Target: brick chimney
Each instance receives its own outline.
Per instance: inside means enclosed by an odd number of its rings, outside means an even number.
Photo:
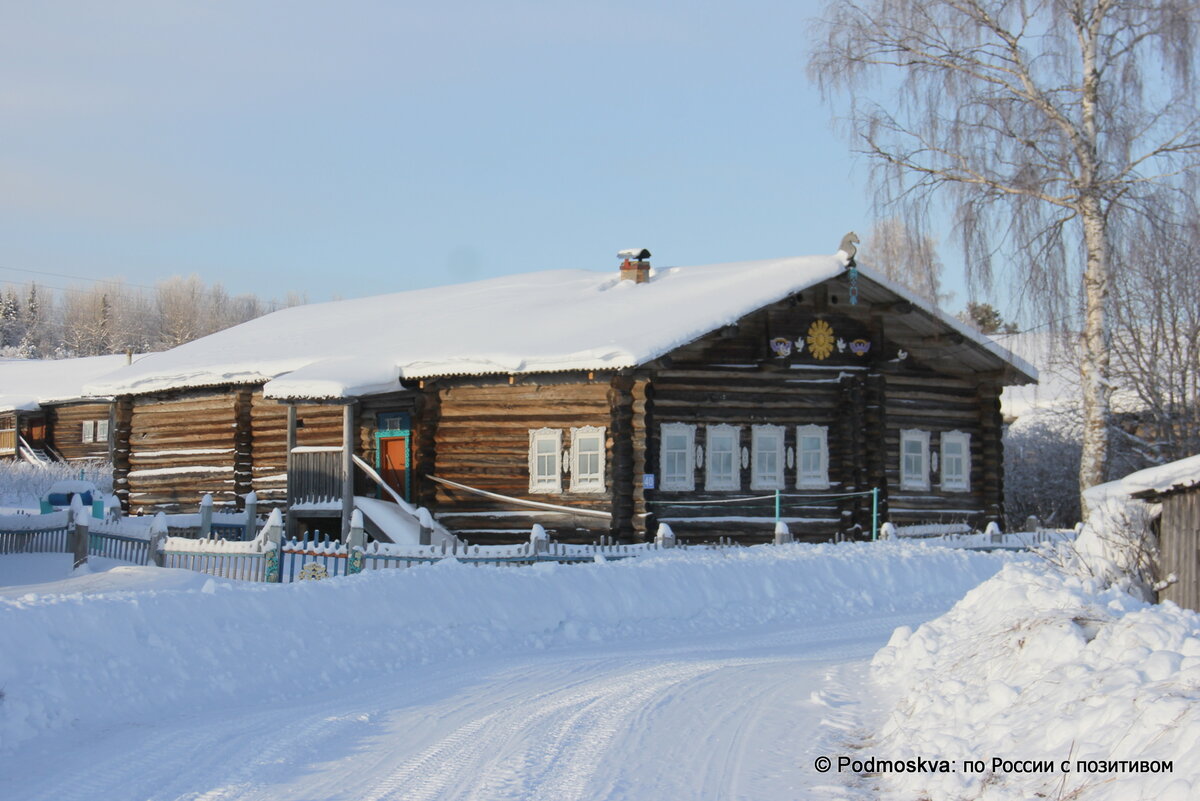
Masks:
[[[636,284],[647,283],[650,278],[650,264],[647,260],[651,255],[650,251],[644,248],[636,248],[620,251],[617,256],[623,260],[620,269],[621,280],[633,280]]]

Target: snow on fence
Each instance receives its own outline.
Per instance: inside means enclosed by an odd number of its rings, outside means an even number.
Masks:
[[[68,552],[69,521],[70,517],[68,511],[60,511],[51,514],[43,515],[28,515],[22,514],[0,517],[0,554],[44,552]]]

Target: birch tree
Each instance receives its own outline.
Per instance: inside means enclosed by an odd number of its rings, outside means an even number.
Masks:
[[[869,255],[870,263],[889,278],[905,286],[935,306],[941,306],[949,299],[949,295],[941,291],[941,281],[943,265],[937,253],[936,244],[932,237],[918,232],[898,218],[890,217],[876,222],[868,238],[863,251]]]
[[[1172,209],[1168,224],[1137,231],[1116,272],[1113,289],[1115,320],[1113,374],[1118,390],[1133,396],[1126,404],[1136,410],[1137,425],[1133,430],[1117,427],[1113,432],[1148,463],[1161,463],[1200,453],[1200,218],[1200,210],[1193,205]]]
[[[1109,442],[1112,247],[1122,247],[1119,231],[1173,192],[1189,193],[1200,154],[1200,127],[1193,90],[1197,6],[1182,0],[834,0],[818,23],[808,70],[828,98],[848,95],[848,120],[854,141],[871,159],[882,204],[904,207],[907,219],[932,213],[941,205],[951,212],[973,286],[990,285],[995,262],[1015,271],[1014,280],[1050,319],[1061,319],[1078,310],[1082,350],[1080,377],[1084,415],[1080,486],[1086,488],[1103,480]]]

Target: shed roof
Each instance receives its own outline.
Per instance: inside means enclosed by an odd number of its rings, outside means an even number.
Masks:
[[[1137,471],[1119,479],[1092,487],[1085,491],[1084,496],[1089,506],[1096,506],[1110,499],[1135,498],[1154,501],[1165,495],[1200,488],[1200,454]]]
[[[656,269],[647,284],[620,280],[617,271],[553,270],[370,297],[288,308],[146,358],[133,365],[88,383],[88,391],[103,395],[138,394],[182,388],[265,382],[265,395],[282,399],[336,399],[396,391],[401,380],[453,375],[511,374],[628,368],[645,363],[767,305],[846,273],[844,261],[835,255]],[[971,369],[1001,370],[1010,384],[1036,380],[1036,370],[1007,350],[866,268],[860,268],[863,302],[905,299],[917,310],[900,330],[908,330],[914,339],[951,332],[967,346],[952,356],[955,363],[971,362]]]

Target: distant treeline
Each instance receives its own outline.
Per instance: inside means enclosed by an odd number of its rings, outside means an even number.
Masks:
[[[253,294],[231,295],[219,284],[208,285],[196,276],[165,279],[152,289],[132,287],[121,282],[103,282],[88,288],[50,289],[33,282],[24,285],[10,284],[0,290],[0,357],[59,358],[120,353],[129,350],[145,352],[170,348],[255,318],[280,308],[306,303],[306,298],[289,293],[283,301],[265,300]]]

